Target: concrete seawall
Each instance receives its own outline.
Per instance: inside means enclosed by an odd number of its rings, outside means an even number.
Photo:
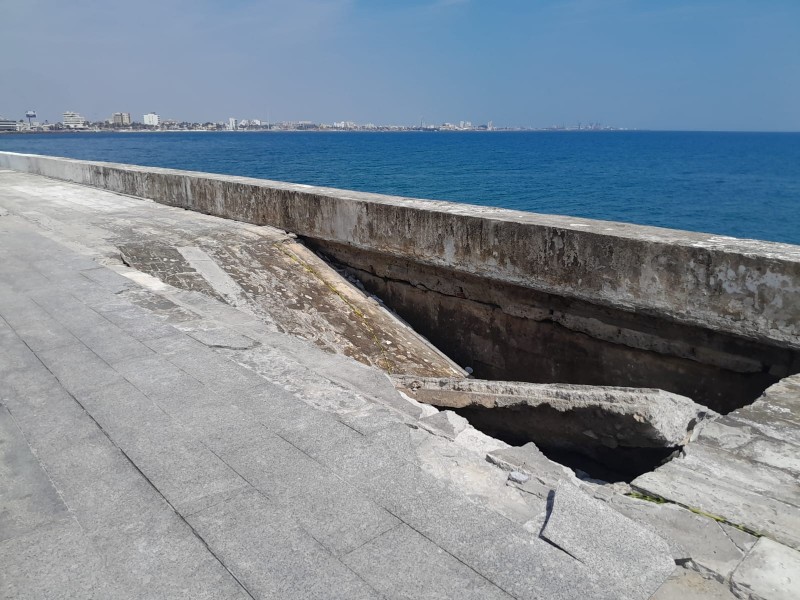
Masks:
[[[657,387],[689,396],[723,412],[752,401],[769,385],[800,369],[800,247],[795,246],[577,218],[542,215],[444,202],[411,199],[239,177],[0,152],[0,166],[150,199],[156,202],[256,224],[275,226],[300,235],[309,245],[342,264],[366,286],[458,362],[474,367],[477,376],[512,380]]]

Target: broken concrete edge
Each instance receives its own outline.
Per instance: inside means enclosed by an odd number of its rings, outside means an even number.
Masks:
[[[757,340],[797,347],[800,336],[800,307],[791,300],[800,290],[800,246],[585,219],[546,215],[438,201],[420,200],[241,177],[2,152],[0,166],[150,199],[162,203],[252,223],[271,225],[309,238],[348,244],[355,248],[406,257],[421,264],[429,264],[523,286],[541,291],[727,332]]]
[[[368,300],[371,296],[363,290],[354,285],[345,277],[338,273],[328,260],[314,252],[287,232],[287,238],[276,244],[284,254],[301,264],[305,269],[320,281],[347,305],[353,313],[366,324],[365,314],[353,303],[353,298],[357,297],[362,300]],[[452,370],[452,377],[466,377],[467,373],[447,355],[423,336],[416,332],[408,323],[381,302],[374,307],[399,326],[413,332],[417,340],[438,357],[441,362]],[[377,345],[382,346],[378,335],[373,330],[372,334]]]
[[[689,442],[703,424],[719,417],[717,413],[682,396],[656,389],[627,388],[611,386],[592,386],[565,384],[541,384],[470,379],[428,378],[399,375],[392,378],[397,387],[416,400],[442,408],[459,409],[508,409],[517,410],[547,408],[560,413],[570,413],[577,420],[579,412],[592,412],[583,431],[575,435],[588,437],[609,447],[623,446],[634,447],[679,447]],[[632,427],[623,428],[619,422],[604,423],[596,419],[594,411],[601,411],[611,419],[626,419],[631,421]]]

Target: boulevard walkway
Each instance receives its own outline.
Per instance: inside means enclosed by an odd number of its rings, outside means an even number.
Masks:
[[[630,486],[578,479],[572,471],[546,458],[532,443],[515,449],[472,428],[462,418],[402,396],[385,373],[460,378],[462,369],[284,231],[226,220],[56,180],[0,169],[0,599],[195,599],[513,599],[674,600],[793,597],[798,572],[796,490],[796,378],[787,378],[757,403],[708,426],[683,456],[640,478],[638,489],[675,501],[664,505],[638,499]],[[695,503],[713,515],[723,493],[728,511],[765,538],[681,507]],[[702,474],[703,488],[696,486],[694,455],[701,453],[721,476]],[[764,475],[767,462],[777,473],[769,487],[751,473]]]
[[[194,292],[179,292],[185,307],[145,289],[82,254],[43,235],[25,221],[3,210],[0,219],[0,485],[0,596],[7,598],[327,598],[601,598],[642,597],[624,585],[610,580],[454,486],[426,472],[410,445],[421,410],[400,398],[382,373],[268,328],[252,316]],[[340,414],[314,407],[316,398],[353,409]],[[245,367],[225,353],[246,349],[256,368]],[[306,398],[295,392],[306,384]]]

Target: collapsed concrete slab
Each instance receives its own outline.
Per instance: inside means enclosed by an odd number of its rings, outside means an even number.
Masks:
[[[417,401],[452,410],[469,420],[472,425],[490,435],[514,445],[522,445],[531,441],[544,450],[569,452],[587,456],[601,463],[615,462],[628,463],[631,469],[640,468],[649,471],[651,459],[657,462],[667,457],[662,451],[684,446],[699,425],[717,417],[716,413],[685,398],[662,390],[488,381],[445,378],[423,378],[397,375],[394,380],[402,390]]]

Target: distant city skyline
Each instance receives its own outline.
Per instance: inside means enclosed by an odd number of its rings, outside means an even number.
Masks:
[[[626,0],[505,1],[499,4],[482,0],[292,0],[204,0],[197,2],[140,0],[135,7],[104,1],[7,0],[3,5],[4,33],[0,38],[1,116],[20,121],[28,110],[36,110],[39,121],[59,122],[65,110],[77,111],[90,121],[109,120],[111,112],[126,111],[136,120],[153,110],[163,117],[198,122],[251,118],[269,121],[361,122],[388,125],[439,124],[456,119],[505,127],[543,127],[592,122],[642,129],[800,131],[800,36],[796,35],[800,3],[788,0],[675,0],[666,4]]]

